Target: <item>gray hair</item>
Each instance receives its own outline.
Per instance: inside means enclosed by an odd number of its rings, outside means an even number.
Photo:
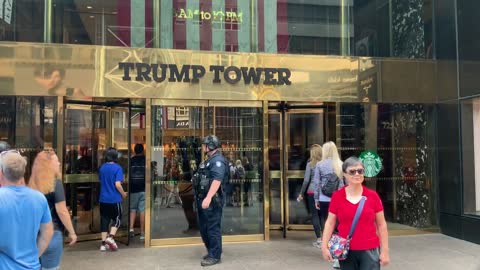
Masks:
[[[9,152],[3,154],[0,158],[0,166],[2,173],[6,180],[12,183],[15,183],[24,178],[25,170],[27,163],[26,159],[18,153],[13,152]]]
[[[342,165],[342,171],[345,172],[346,172],[347,168],[350,167],[360,165],[363,167],[364,167],[364,165],[362,161],[357,157],[355,156],[351,156],[344,161]]]

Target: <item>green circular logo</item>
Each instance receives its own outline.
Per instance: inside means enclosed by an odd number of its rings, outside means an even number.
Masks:
[[[372,151],[365,151],[360,154],[359,158],[362,162],[364,164],[365,170],[365,176],[369,177],[373,177],[377,175],[381,171],[382,167],[382,161],[381,159],[376,152]]]

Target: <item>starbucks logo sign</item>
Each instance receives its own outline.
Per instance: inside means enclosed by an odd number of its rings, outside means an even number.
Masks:
[[[382,167],[382,161],[381,159],[376,152],[370,151],[365,151],[360,154],[359,158],[362,162],[364,164],[365,170],[365,176],[369,177],[373,177],[377,175],[381,171]]]

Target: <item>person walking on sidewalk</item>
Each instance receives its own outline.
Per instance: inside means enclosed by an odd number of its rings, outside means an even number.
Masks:
[[[99,199],[100,205],[101,229],[102,245],[101,243],[100,251],[105,251],[107,250],[116,251],[118,247],[114,239],[116,233],[121,224],[122,210],[122,201],[127,197],[127,193],[123,189],[122,184],[124,180],[123,170],[121,166],[117,164],[118,158],[118,152],[115,148],[111,147],[107,149],[105,156],[105,163],[99,168],[100,194]],[[114,222],[112,227],[110,227],[111,220]]]
[[[0,201],[0,269],[38,270],[41,267],[39,259],[42,255],[48,246],[53,234],[53,225],[51,221],[51,216],[47,201],[44,195],[37,191],[25,186],[25,181],[24,177],[27,161],[17,150],[9,150],[1,153],[0,158]]]
[[[217,136],[213,135],[209,135],[203,139],[202,147],[208,158],[200,164],[198,172],[193,178],[194,182],[195,197],[197,209],[199,226],[202,239],[208,252],[203,258],[201,262],[201,266],[209,266],[217,264],[221,262],[222,246],[222,237],[221,226],[224,201],[223,186],[229,179],[229,173],[228,162],[218,149],[222,146]]]
[[[301,202],[304,198],[304,194],[308,195],[307,196],[308,208],[310,209],[311,217],[312,222],[317,240],[312,243],[314,247],[320,248],[321,244],[321,234],[320,211],[315,207],[314,190],[314,184],[312,180],[314,175],[314,170],[317,163],[320,162],[322,155],[322,147],[317,144],[312,144],[310,151],[310,159],[306,166],[304,178],[300,193],[298,196],[297,201]]]
[[[134,148],[135,155],[130,160],[130,176],[129,174],[130,182],[130,228],[129,233],[131,238],[135,236],[134,229],[135,221],[137,213],[139,213],[140,229],[140,240],[145,240],[145,167],[146,161],[144,153],[144,148],[142,144],[136,144]]]
[[[364,182],[364,164],[356,157],[350,157],[343,163],[342,168],[348,185],[333,194],[330,204],[328,217],[323,234],[322,251],[323,256],[325,260],[333,261],[327,244],[331,237],[338,220],[338,233],[340,237],[347,238],[356,212],[362,198],[365,197],[364,202],[364,206],[354,232],[351,238],[349,253],[346,259],[340,261],[340,268],[343,270],[379,270],[381,266],[385,266],[390,262],[387,224],[384,215],[383,206],[380,198],[376,192],[367,188],[361,184]]]
[[[61,181],[60,164],[57,156],[53,150],[39,152],[36,157],[33,164],[31,176],[29,180],[29,186],[33,189],[37,190],[44,194],[47,200],[51,214],[54,227],[54,233],[49,245],[45,252],[40,258],[42,269],[59,269],[63,250],[63,236],[65,228],[69,233],[70,245],[74,245],[77,240],[77,236],[72,224],[70,215],[65,202],[65,195],[63,185]]]

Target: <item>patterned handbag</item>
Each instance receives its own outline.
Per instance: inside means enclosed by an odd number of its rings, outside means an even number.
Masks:
[[[328,247],[331,254],[334,259],[345,260],[347,257],[349,250],[350,241],[354,232],[361,213],[363,209],[366,198],[367,197],[363,196],[362,197],[356,211],[352,224],[350,231],[346,239],[342,237],[337,234],[333,234],[331,238],[328,243]]]

